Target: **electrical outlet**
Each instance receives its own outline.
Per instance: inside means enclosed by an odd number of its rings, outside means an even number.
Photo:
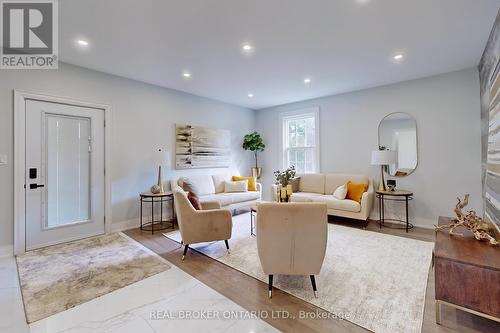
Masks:
[[[0,155],[0,165],[6,165],[7,163],[7,155]]]

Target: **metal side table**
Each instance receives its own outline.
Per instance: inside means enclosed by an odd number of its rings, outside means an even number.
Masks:
[[[171,228],[174,229],[175,223],[175,218],[174,199],[173,192],[167,192],[155,194],[150,192],[140,193],[140,230],[149,231],[153,234],[156,231],[166,230]],[[151,204],[151,219],[148,223],[143,221],[143,207],[144,203]],[[171,219],[163,219],[163,210],[164,203],[170,203],[171,209],[170,213]],[[160,208],[160,215],[158,220],[155,220],[155,203],[159,204]]]
[[[414,227],[412,223],[409,222],[408,209],[408,205],[409,201],[413,199],[413,192],[408,191],[404,190],[396,190],[394,191],[376,191],[376,196],[379,202],[379,220],[378,222],[380,227],[385,226],[385,222],[391,222],[395,224],[394,226],[387,225],[387,227],[397,229],[406,229],[406,232]],[[405,202],[405,210],[406,220],[396,219],[385,219],[385,200],[394,201]]]

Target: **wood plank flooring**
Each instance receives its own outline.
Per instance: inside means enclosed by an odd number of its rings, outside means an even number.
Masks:
[[[354,324],[344,320],[331,318],[325,319],[300,318],[300,313],[308,312],[320,315],[328,313],[315,306],[277,289],[274,290],[272,300],[267,297],[267,284],[260,281],[195,251],[190,249],[189,256],[185,261],[181,261],[182,250],[179,244],[165,237],[159,232],[152,235],[148,232],[141,231],[137,228],[124,232],[197,279],[249,311],[265,311],[275,314],[276,318],[262,318],[267,322],[283,332],[369,332]],[[500,332],[500,324],[495,322],[444,306],[442,310],[442,325],[436,325],[435,320],[434,295],[434,273],[432,269],[429,274],[422,332],[427,333],[447,333],[458,332],[471,333],[482,332],[487,333]],[[433,241],[435,236],[434,231],[429,229],[415,228],[407,234],[402,230],[384,228],[380,230],[378,225],[374,222],[370,222],[365,228],[369,230],[404,237],[428,241]],[[362,224],[350,220],[335,218],[330,218],[330,222],[362,228]],[[284,318],[278,314],[284,309],[293,318]]]

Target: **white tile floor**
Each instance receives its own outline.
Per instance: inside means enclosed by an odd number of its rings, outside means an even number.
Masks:
[[[171,269],[131,285],[29,325],[25,321],[24,310],[17,275],[15,258],[0,258],[0,333],[53,333],[57,332],[76,333],[104,332],[109,333],[144,333],[181,332],[278,332],[272,326],[257,318],[247,319],[234,317],[241,314],[247,314],[244,309],[173,265]],[[204,313],[220,319],[206,319],[188,320],[176,318],[184,314],[200,315],[200,311],[213,311]],[[151,319],[152,312],[164,319]]]

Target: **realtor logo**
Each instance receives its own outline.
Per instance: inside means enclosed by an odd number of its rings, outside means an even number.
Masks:
[[[0,0],[1,36],[1,54],[0,69],[58,69],[57,3],[57,0],[34,0],[30,1]]]

